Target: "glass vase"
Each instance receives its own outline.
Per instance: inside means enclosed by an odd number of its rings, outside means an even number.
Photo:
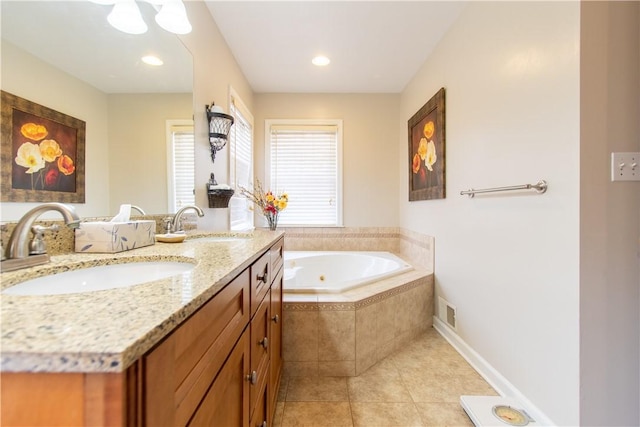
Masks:
[[[278,212],[265,212],[264,215],[267,220],[269,227],[269,229],[273,231],[277,229],[278,219]]]

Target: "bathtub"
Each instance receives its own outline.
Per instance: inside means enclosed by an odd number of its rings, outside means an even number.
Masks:
[[[286,376],[321,376],[325,377],[358,376],[398,348],[402,348],[431,326],[433,317],[433,273],[418,266],[414,268],[403,260],[387,252],[350,252],[342,251],[306,252],[284,251],[283,314],[287,327],[283,327],[283,368]]]
[[[313,293],[318,294],[339,293],[358,288],[365,285],[409,271],[414,269],[411,265],[389,252],[368,252],[324,251],[320,252],[306,251],[284,251],[284,281],[283,288],[285,293]]]

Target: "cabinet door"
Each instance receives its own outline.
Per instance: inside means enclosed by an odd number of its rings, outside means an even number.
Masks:
[[[144,403],[145,424],[154,426],[169,425],[185,425],[192,416],[249,321],[249,273],[247,269],[242,273],[180,326],[159,345],[144,357],[144,388],[145,392]]]
[[[269,421],[270,407],[269,391],[270,387],[268,379],[268,372],[266,372],[256,386],[258,391],[258,395],[256,405],[252,414],[250,423],[250,427],[266,427],[272,425]]]
[[[249,381],[247,377],[250,365],[250,347],[249,334],[246,329],[233,350],[190,421],[188,426],[217,426],[224,427],[228,426],[249,427]]]
[[[263,377],[269,377],[269,350],[271,345],[270,328],[270,298],[269,291],[258,308],[250,324],[251,334],[251,369],[259,379]],[[251,403],[250,407],[252,412],[257,402],[260,392],[259,381],[251,386]]]
[[[282,365],[282,342],[283,312],[282,294],[283,292],[283,269],[280,268],[272,285],[270,295],[271,299],[270,304],[271,311],[270,316],[270,386],[270,392],[271,408],[275,410]]]

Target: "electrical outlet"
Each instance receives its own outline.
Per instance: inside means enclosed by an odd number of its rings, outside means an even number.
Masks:
[[[640,181],[640,152],[613,152],[611,156],[611,181]]]

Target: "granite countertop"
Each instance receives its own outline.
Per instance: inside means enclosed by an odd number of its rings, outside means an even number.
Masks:
[[[116,254],[73,254],[53,256],[48,264],[0,274],[1,289],[28,279],[79,268],[124,262],[169,260],[195,263],[195,268],[190,273],[119,289],[60,295],[38,296],[1,295],[1,370],[16,372],[122,372],[219,291],[274,243],[284,233],[256,230],[243,238],[220,241],[197,240],[214,234],[192,233],[183,243],[162,243]]]

